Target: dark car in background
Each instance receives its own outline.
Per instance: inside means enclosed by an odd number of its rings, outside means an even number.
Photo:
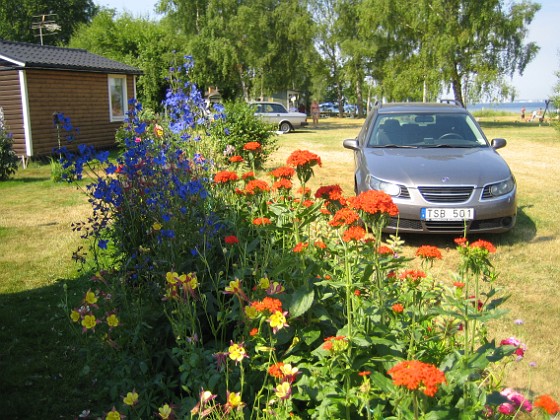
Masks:
[[[355,193],[370,189],[381,190],[390,195],[399,209],[399,216],[391,220],[385,231],[416,233],[443,233],[447,234],[505,232],[514,227],[517,213],[515,178],[507,164],[496,150],[506,146],[506,140],[499,138],[488,141],[478,123],[464,107],[454,103],[391,103],[376,105],[368,116],[357,138],[344,140],[343,146],[354,151],[355,163]]]

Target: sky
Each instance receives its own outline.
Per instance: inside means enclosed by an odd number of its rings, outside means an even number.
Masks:
[[[557,35],[560,22],[560,0],[531,0],[541,4],[541,9],[536,15],[529,28],[528,41],[536,42],[540,49],[536,57],[526,68],[522,76],[515,75],[511,81],[517,92],[516,100],[545,100],[554,94],[554,87],[558,80],[555,73],[560,70],[560,39]],[[126,11],[135,16],[158,18],[154,10],[157,0],[93,0],[96,4],[116,9],[119,13]],[[509,0],[504,0],[504,4],[508,4]]]

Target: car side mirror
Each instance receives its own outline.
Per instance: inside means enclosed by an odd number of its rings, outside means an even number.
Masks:
[[[494,149],[498,149],[502,148],[506,146],[507,142],[505,139],[501,138],[494,138],[496,139],[492,139],[491,145]]]
[[[347,139],[343,140],[343,147],[349,149],[356,151],[360,149],[359,148],[357,139]]]

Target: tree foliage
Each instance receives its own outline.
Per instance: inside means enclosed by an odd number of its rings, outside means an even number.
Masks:
[[[77,26],[81,24],[90,22],[99,9],[92,0],[1,0],[0,5],[0,39],[39,43],[37,30],[32,29],[32,24],[40,20],[40,16],[52,14],[56,15],[53,20],[60,26],[60,30],[43,38],[43,45],[65,45],[70,39]]]

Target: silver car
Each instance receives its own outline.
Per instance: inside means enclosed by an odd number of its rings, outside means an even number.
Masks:
[[[276,125],[281,132],[288,133],[292,131],[297,127],[303,127],[308,125],[306,113],[296,112],[288,112],[282,103],[272,102],[253,102],[248,105],[254,110],[256,116],[260,117],[267,122]]]
[[[354,151],[355,163],[355,193],[370,189],[381,190],[391,195],[399,210],[399,215],[391,220],[385,231],[391,232],[460,234],[466,232],[476,233],[505,232],[514,227],[517,213],[515,179],[508,165],[496,150],[505,146],[507,141],[498,137],[489,143],[477,122],[464,107],[450,103],[395,103],[376,105],[367,118],[357,138],[344,140],[343,146]]]

